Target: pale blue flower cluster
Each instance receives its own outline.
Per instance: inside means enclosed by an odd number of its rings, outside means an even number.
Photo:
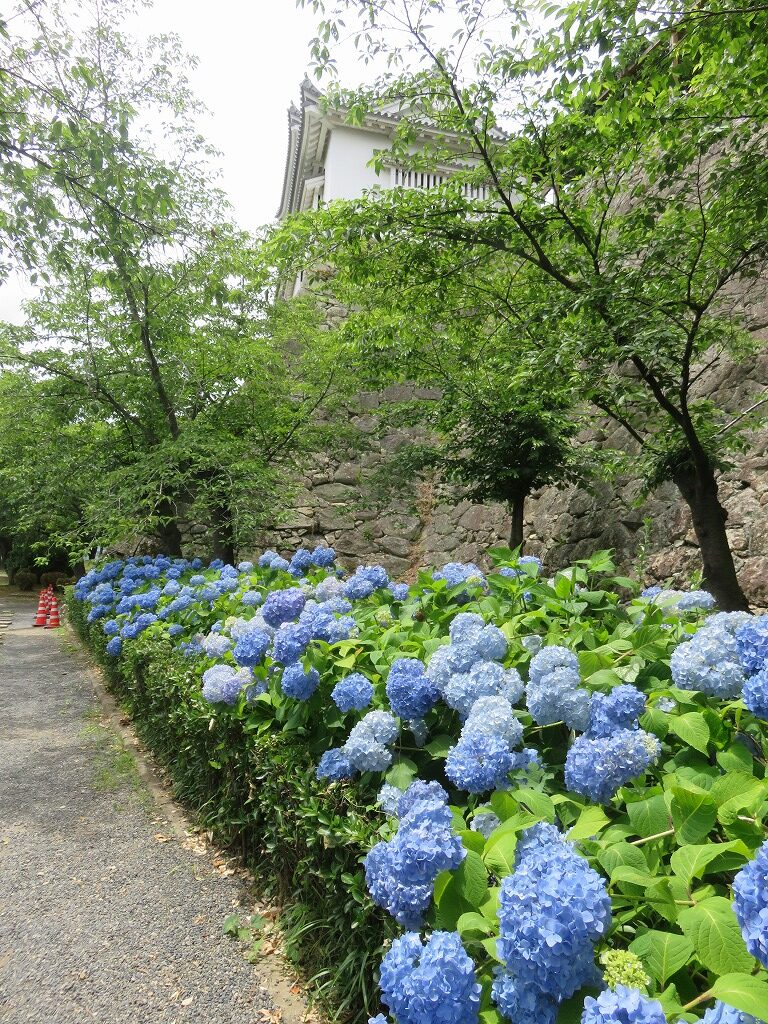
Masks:
[[[716,602],[712,594],[705,590],[684,591],[653,586],[642,591],[640,597],[661,607],[667,611],[693,612],[710,611],[715,607]]]
[[[242,604],[247,607],[254,607],[262,604],[264,599],[262,594],[258,591],[252,590],[248,590],[240,598]]]
[[[252,668],[262,662],[271,642],[270,637],[266,632],[256,626],[240,630],[233,650],[233,657],[239,665]]]
[[[648,998],[637,989],[618,984],[614,990],[606,989],[596,998],[587,996],[584,1003],[584,1010],[580,1024],[666,1024],[666,1018],[661,1003],[657,1000]]]
[[[573,652],[561,646],[552,645],[543,647],[531,660],[529,671],[529,680],[526,690],[527,707],[536,723],[543,726],[563,721],[571,729],[582,731],[588,728],[590,711],[590,694],[580,687],[580,674],[578,660]]]
[[[343,595],[352,600],[357,600],[367,598],[376,591],[386,588],[390,581],[386,570],[379,565],[371,566],[358,566],[354,574],[343,584],[342,591]]]
[[[312,632],[307,626],[296,623],[285,623],[276,630],[273,639],[272,649],[270,653],[273,660],[284,666],[294,665],[304,654],[312,639]]]
[[[221,658],[232,646],[230,638],[216,632],[211,632],[201,640],[202,647],[207,657],[212,658]]]
[[[403,795],[403,791],[389,783],[385,783],[378,792],[376,802],[386,814],[393,817],[397,816],[399,801]]]
[[[478,1024],[481,987],[475,976],[474,963],[464,949],[458,934],[454,932],[435,931],[424,945],[418,934],[408,932],[396,939],[382,961],[380,982],[383,1001],[398,1024]]]
[[[746,708],[756,716],[768,721],[768,662],[762,670],[751,676],[745,682],[742,695]]]
[[[373,695],[373,683],[360,673],[352,673],[341,680],[336,684],[331,693],[331,698],[340,710],[345,713],[351,710],[361,710],[369,705]]]
[[[464,563],[452,562],[446,564],[440,569],[432,572],[432,579],[436,581],[444,580],[450,588],[461,584],[467,584],[485,587],[486,581],[482,570],[473,563]]]
[[[739,627],[736,633],[736,645],[745,671],[749,674],[757,673],[768,664],[768,615],[761,615]]]
[[[473,735],[490,735],[497,736],[505,742],[509,749],[513,749],[521,743],[523,736],[523,726],[514,713],[512,706],[506,698],[501,696],[488,696],[477,699],[472,705],[461,732],[460,738]]]
[[[412,658],[400,658],[393,662],[388,674],[386,685],[386,692],[393,714],[406,721],[412,721],[420,719],[432,709],[440,698],[440,692],[435,684],[426,674],[426,667],[420,660]]]
[[[742,868],[735,878],[733,884],[734,899],[733,906],[747,949],[764,967],[768,967],[768,840],[758,850],[755,858]]]
[[[645,695],[632,684],[623,684],[616,687],[608,694],[595,693],[592,698],[590,710],[589,733],[590,737],[600,737],[609,736],[617,729],[637,728],[638,720],[645,708]]]
[[[654,735],[637,728],[620,728],[608,735],[593,737],[590,733],[586,733],[576,739],[568,751],[565,767],[565,781],[568,789],[585,797],[598,804],[607,804],[619,788],[634,778],[638,777],[657,761],[661,753],[660,741]]]
[[[458,789],[477,794],[499,789],[507,788],[509,773],[518,766],[516,757],[510,750],[507,741],[499,736],[491,734],[475,733],[461,736],[457,744],[450,750],[446,759],[445,774]]]
[[[598,976],[594,962],[594,945],[607,931],[611,918],[611,901],[602,879],[564,838],[555,826],[541,823],[525,832],[517,848],[515,872],[502,880],[500,893],[498,954],[513,977],[516,1001],[538,1002],[541,1008],[541,1018],[530,1016],[531,1020],[546,1020],[551,1013],[552,1005],[570,997],[584,985],[595,981]],[[509,998],[509,983],[497,978],[493,995]]]
[[[438,786],[414,782],[398,802],[399,828],[392,840],[377,843],[365,858],[366,882],[373,901],[385,909],[405,928],[419,928],[431,901],[435,880],[440,871],[456,869],[467,855],[461,841],[452,831],[452,815],[447,805],[447,794]]]
[[[733,699],[740,695],[745,679],[745,673],[736,636],[737,631],[753,619],[748,613],[742,612],[716,614],[707,618],[704,624],[693,637],[676,648],[671,657],[670,664],[673,681],[680,689],[697,690],[719,699]]]
[[[122,647],[122,639],[118,636],[114,636],[107,642],[105,650],[108,655],[115,657],[121,653]]]
[[[306,601],[305,593],[299,588],[294,587],[286,589],[273,591],[269,593],[261,609],[261,614],[265,622],[269,625],[276,628],[284,623],[296,620],[304,608]]]
[[[342,749],[349,763],[354,770],[360,772],[372,771],[381,772],[387,769],[391,763],[392,755],[387,746],[394,742],[399,732],[396,720],[388,713],[378,709],[367,713],[362,720],[355,725]]]
[[[320,682],[320,676],[318,670],[312,666],[307,671],[301,663],[291,663],[284,669],[281,679],[281,688],[285,696],[302,701],[308,700],[312,696]]]
[[[346,754],[342,748],[333,748],[324,752],[316,769],[316,778],[321,779],[327,779],[331,781],[336,781],[353,778],[355,770]]]
[[[497,574],[510,578],[530,577],[531,575],[536,576],[541,572],[542,567],[542,563],[541,559],[535,556],[522,556],[517,559],[516,567],[507,566],[499,569]]]
[[[481,811],[475,813],[470,824],[470,829],[477,832],[487,840],[501,822],[498,816],[493,811]]]
[[[738,1010],[719,1001],[717,1001],[714,1006],[707,1010],[702,1020],[701,1024],[765,1024],[765,1022],[756,1018],[749,1014]]]
[[[394,600],[398,602],[404,602],[409,596],[409,586],[405,583],[390,583],[388,588],[392,595]]]
[[[252,673],[246,668],[235,668],[226,664],[217,664],[206,670],[203,674],[202,696],[210,703],[224,703],[230,705],[235,703],[243,687],[247,685],[253,681]]]
[[[352,607],[349,601],[340,597],[331,597],[323,602],[308,600],[299,618],[299,624],[308,627],[313,638],[322,640],[330,644],[336,643],[348,639],[356,633],[357,625],[354,618],[346,614]]]

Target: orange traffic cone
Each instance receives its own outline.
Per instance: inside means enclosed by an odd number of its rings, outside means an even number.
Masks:
[[[46,626],[48,605],[48,593],[46,589],[40,592],[40,597],[35,620],[33,624],[36,627]]]
[[[48,620],[45,627],[51,629],[60,627],[60,619],[57,599],[53,594],[51,600],[51,605],[48,616]]]

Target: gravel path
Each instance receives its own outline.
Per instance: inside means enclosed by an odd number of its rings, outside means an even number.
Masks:
[[[133,762],[113,733],[98,725],[100,708],[81,656],[69,648],[59,631],[30,628],[37,604],[0,591],[0,624],[0,659],[0,1020],[14,1024],[76,1024],[96,1020],[106,1024],[272,1022],[279,1019],[254,967],[243,959],[241,945],[223,935],[222,925],[242,891],[236,879],[219,875],[211,861],[186,848],[141,782]]]

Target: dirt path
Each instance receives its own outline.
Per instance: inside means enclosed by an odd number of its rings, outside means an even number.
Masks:
[[[102,711],[88,667],[58,631],[31,628],[36,604],[0,591],[0,1020],[13,1024],[79,1024],[96,1019],[104,1024],[277,1022],[282,1016],[263,986],[273,991],[268,974],[244,960],[242,945],[223,934],[223,922],[237,905],[243,889],[237,879],[220,874],[211,860],[185,838],[144,784],[133,756],[114,732],[100,724]]]

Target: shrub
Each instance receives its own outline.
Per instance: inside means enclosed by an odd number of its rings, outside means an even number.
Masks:
[[[40,583],[44,588],[51,584],[56,588],[68,581],[67,573],[57,570],[42,573],[40,577]]]
[[[13,583],[22,591],[30,591],[35,587],[38,581],[37,576],[32,570],[26,569],[19,569],[14,575]]]
[[[628,599],[634,582],[617,576],[605,551],[545,580],[537,562],[499,548],[494,572],[453,564],[421,578],[407,593],[392,585],[379,567],[359,567],[350,579],[340,581],[327,559],[300,552],[289,561],[269,551],[259,567],[202,566],[160,558],[111,563],[81,579],[69,596],[73,620],[100,659],[146,740],[170,768],[179,793],[225,841],[238,842],[262,882],[286,902],[289,944],[303,963],[313,965],[324,995],[356,1020],[377,1007],[373,983],[381,970],[382,1000],[398,1024],[446,1021],[564,1024],[624,1005],[636,1014],[664,1012],[672,1020],[721,1011],[715,1000],[758,1018],[768,1004],[768,965],[753,957],[766,946],[766,890],[759,867],[765,857],[768,747],[764,720],[768,618],[710,613],[710,595],[656,590]],[[733,889],[743,894],[734,914]]]

